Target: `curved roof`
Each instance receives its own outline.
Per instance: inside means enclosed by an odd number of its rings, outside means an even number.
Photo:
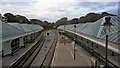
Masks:
[[[111,16],[111,21],[110,21],[113,25],[112,27],[111,25],[110,31],[111,32],[107,31],[109,35],[109,40],[117,43],[120,43],[119,40],[120,40],[120,36],[117,35],[120,35],[120,30],[119,32],[120,24],[120,17],[116,16]],[[105,39],[105,36],[106,34],[104,29],[103,26],[101,26],[99,31],[97,37]],[[103,19],[102,25],[105,21]]]
[[[16,38],[16,37],[20,37],[33,33],[37,32],[43,29],[41,26],[37,25],[30,24],[26,24],[12,23],[7,23],[0,21],[0,26],[3,26],[1,27],[0,28],[0,39],[1,37],[3,41],[5,41]]]
[[[105,39],[106,34],[105,31],[105,30],[102,25],[105,21],[105,17],[101,18],[101,19],[97,21],[92,23],[87,23],[83,24],[79,23],[81,24],[77,24],[77,27],[76,31],[79,32],[93,36],[98,37],[104,39]],[[120,39],[120,35],[119,37],[120,33],[120,32],[118,28],[120,28],[119,24],[120,26],[120,17],[116,16],[111,16],[111,21],[110,21],[113,25],[110,30],[110,32],[106,31],[109,33],[109,41],[115,42],[116,43],[120,43],[119,41]],[[65,29],[68,30],[74,30],[74,26],[73,28],[74,23],[73,25],[66,25]],[[64,29],[64,26],[60,26],[60,27],[57,28],[59,29]]]
[[[2,21],[2,39],[10,37],[20,35],[25,33],[21,30],[10,25],[6,23],[3,23]]]
[[[41,30],[43,29],[41,26],[37,25],[29,24],[25,24],[13,23],[7,23],[10,24],[12,26],[13,26],[27,33],[29,32]]]
[[[77,30],[80,32],[94,36],[97,36],[99,30],[101,25],[101,23],[100,22],[104,19],[101,19],[93,23],[88,23],[86,27],[84,29],[80,30]]]

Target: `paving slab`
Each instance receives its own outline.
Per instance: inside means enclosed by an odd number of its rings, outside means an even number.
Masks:
[[[90,55],[85,53],[82,49],[82,48],[79,47],[79,49],[77,44],[76,46],[75,57],[75,61],[74,58],[74,54],[72,42],[74,41],[68,39],[68,38],[63,39],[63,36],[59,36],[58,39],[59,37],[58,42],[59,43],[57,43],[54,55],[53,60],[51,66],[55,67],[56,66],[88,66],[86,67],[90,66],[91,62],[90,64],[90,60],[91,56]],[[62,40],[66,42],[65,43],[63,42],[62,41]]]

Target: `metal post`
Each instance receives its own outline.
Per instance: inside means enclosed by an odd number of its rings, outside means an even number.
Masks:
[[[76,59],[75,56],[76,57],[75,53],[75,49],[76,41],[75,43],[76,39],[76,34],[75,35],[74,43],[75,41],[74,46],[74,60]],[[76,33],[76,26],[75,24],[74,27],[74,33]]]
[[[97,68],[97,60],[95,63],[95,68]]]
[[[64,25],[64,35],[65,33],[65,23]],[[63,39],[64,42],[64,46],[65,44],[65,34],[64,37],[64,41]]]
[[[106,50],[105,61],[105,68],[109,67],[108,66],[107,57],[108,45],[108,35],[106,35]]]
[[[111,17],[106,17],[105,19],[105,23],[101,26],[105,26],[104,27],[106,30],[106,49],[105,62],[105,68],[109,68],[108,67],[107,55],[108,45],[108,36],[107,31],[108,29],[110,33],[110,27],[113,25],[110,21]]]
[[[93,44],[93,43],[92,41],[92,44],[91,53],[92,51],[91,55],[94,56]]]
[[[74,45],[74,61],[75,59],[75,43]]]

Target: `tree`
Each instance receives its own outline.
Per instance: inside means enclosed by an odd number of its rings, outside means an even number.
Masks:
[[[77,18],[72,18],[74,19],[70,20],[70,23],[73,24],[78,24],[79,23],[79,19]]]
[[[16,22],[22,23],[26,23],[30,24],[30,22],[25,16],[17,15],[16,14],[15,19],[18,21]]]
[[[102,12],[101,16],[103,17],[106,16],[116,16],[116,15],[108,13],[109,12]]]
[[[105,16],[115,16],[112,14],[110,14],[106,12],[101,13],[103,14],[94,13],[90,13],[86,15],[79,18],[79,22],[82,23],[90,22],[94,22]]]
[[[7,20],[7,22],[17,22],[14,15],[11,13],[5,13],[4,16]]]
[[[79,18],[79,23],[85,23],[85,17],[83,16]]]
[[[68,18],[66,17],[62,17],[62,18],[56,21],[55,26],[57,27],[61,25],[66,25],[68,22]]]
[[[53,26],[55,26],[51,23],[47,21],[43,21],[36,19],[32,19],[30,20],[32,24],[37,24],[41,26],[45,29],[53,29]]]
[[[4,16],[7,20],[7,22],[11,22],[12,23],[16,22],[21,23],[26,23],[30,24],[30,21],[24,16],[18,15],[14,15],[11,13],[5,13]]]
[[[86,21],[84,22],[94,22],[100,19],[99,15],[101,14],[94,13],[90,13],[86,15],[85,18]]]

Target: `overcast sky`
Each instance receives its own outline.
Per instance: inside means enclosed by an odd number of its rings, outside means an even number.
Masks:
[[[46,21],[52,22],[57,20],[61,18],[62,17],[68,17],[70,19],[75,18],[73,17],[79,18],[79,17],[87,14],[88,13],[93,12],[98,13],[106,11],[107,12],[115,14],[118,14],[118,1],[120,0],[103,0],[99,1],[93,0],[1,0],[0,5],[0,13],[4,14],[5,13],[9,12],[15,14],[15,15],[18,14],[25,16],[30,19],[34,18],[35,19],[48,20]]]

